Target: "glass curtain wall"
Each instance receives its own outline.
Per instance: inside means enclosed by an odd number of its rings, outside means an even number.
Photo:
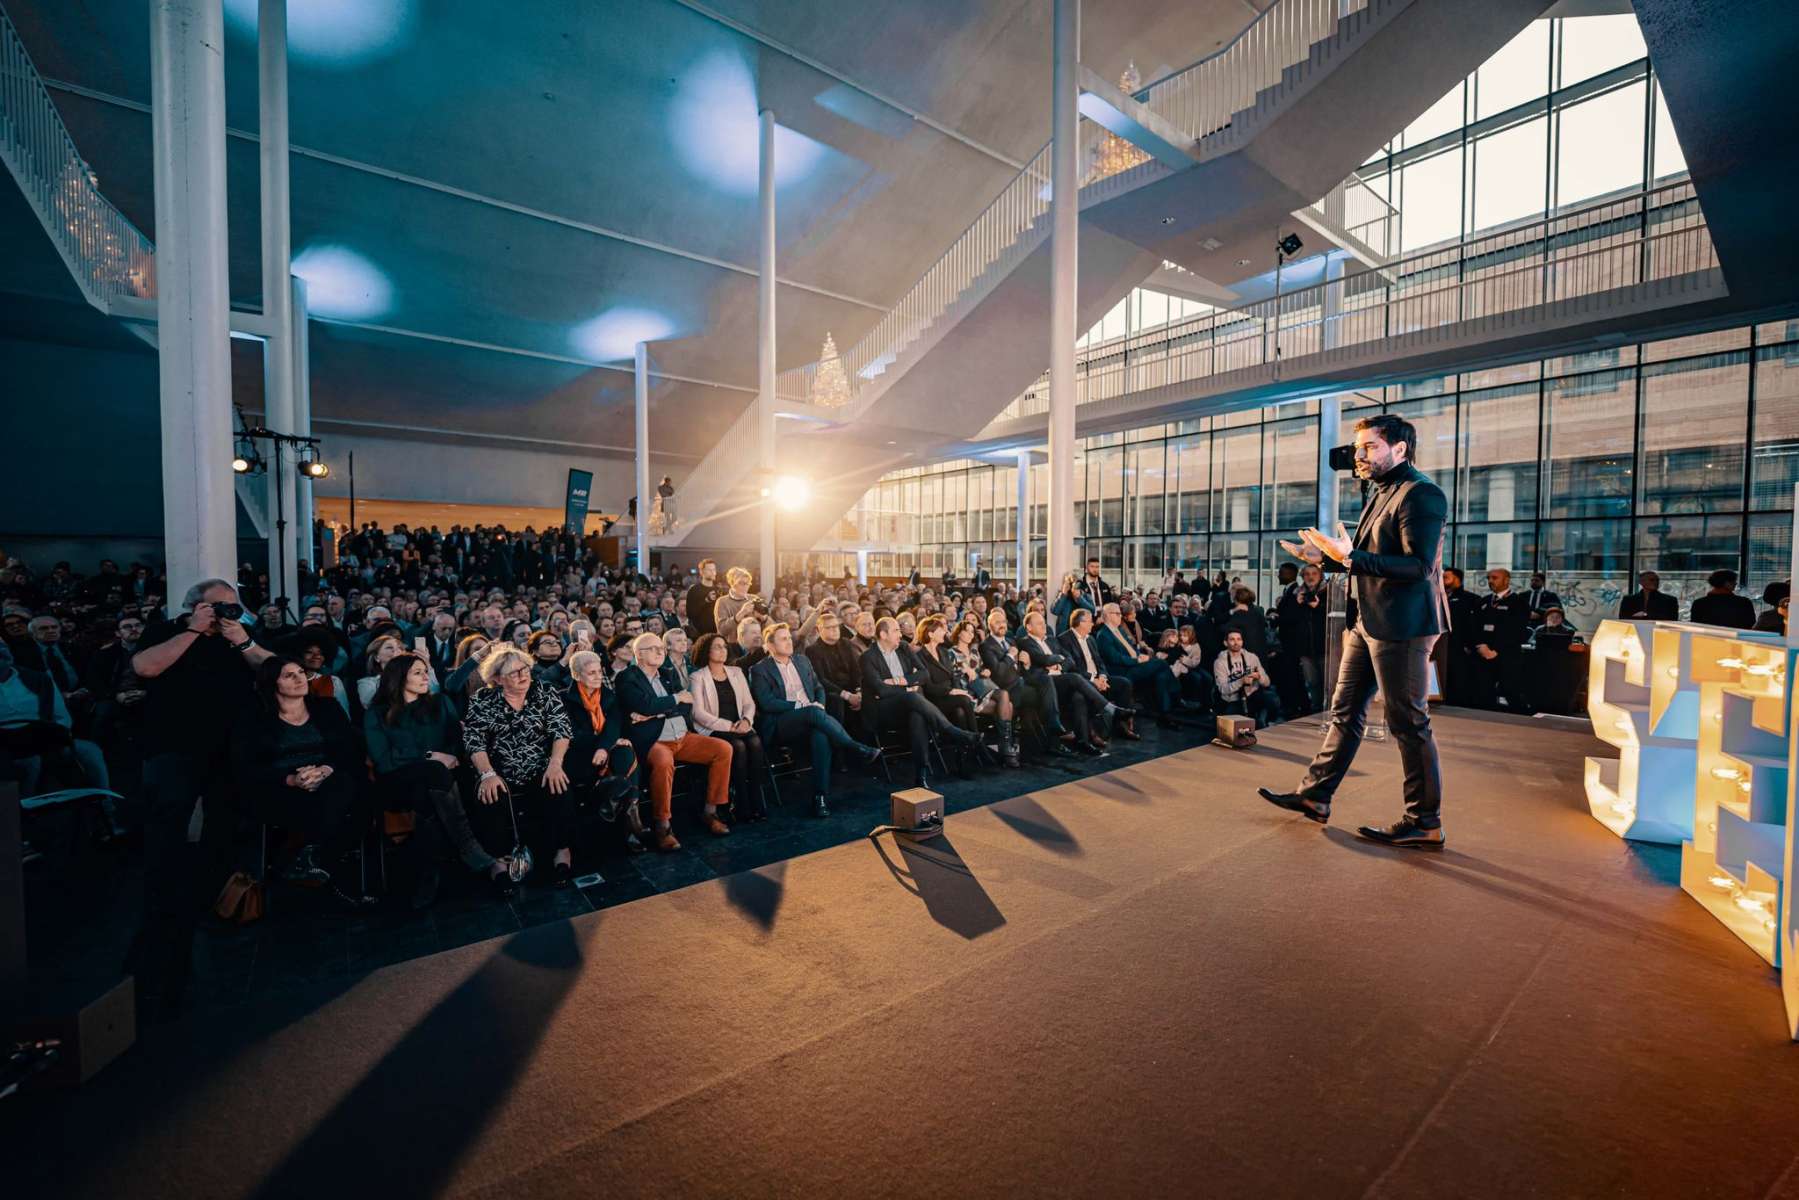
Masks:
[[[1333,446],[1351,441],[1354,421],[1382,410],[1403,415],[1419,429],[1419,464],[1446,490],[1453,514],[1444,554],[1482,592],[1486,569],[1505,566],[1523,588],[1532,570],[1543,569],[1576,625],[1586,631],[1615,610],[1640,570],[1655,569],[1684,603],[1705,590],[1705,576],[1722,566],[1738,570],[1750,595],[1788,576],[1794,486],[1799,480],[1799,319],[1345,394]],[[1282,553],[1277,542],[1315,519],[1319,420],[1316,400],[1086,439],[1076,457],[1076,512],[1085,554],[1098,556],[1107,577],[1133,587],[1155,586],[1174,570],[1224,572],[1268,597]],[[889,476],[846,518],[848,529],[904,533],[869,555],[872,575],[905,575],[915,561],[928,577],[947,568],[964,577],[983,564],[1000,579],[1013,576],[1014,542],[979,533],[1016,530],[1016,476],[984,460],[960,460]],[[1044,530],[1047,468],[1032,470],[1033,534]],[[1352,528],[1361,506],[1359,484],[1338,478],[1340,514]],[[1040,579],[1047,552],[1041,535],[1032,539],[1032,579]],[[917,510],[895,509],[911,494],[923,497]],[[967,507],[951,512],[941,506],[954,496]]]
[[[1582,630],[1613,613],[1640,569],[1656,568],[1685,605],[1719,566],[1737,569],[1749,594],[1788,576],[1793,486],[1799,479],[1799,325],[1796,320],[1419,381],[1343,396],[1341,428],[1326,433],[1334,446],[1349,442],[1355,419],[1384,410],[1404,415],[1420,429],[1419,462],[1450,495],[1452,522],[1444,554],[1481,591],[1486,568],[1507,566],[1523,588],[1532,569],[1543,569]],[[1400,209],[1402,249],[1409,252],[1521,222],[1600,196],[1657,186],[1686,170],[1633,15],[1536,21],[1372,158],[1358,173]],[[1153,586],[1174,569],[1236,575],[1268,600],[1282,538],[1316,518],[1318,402],[1307,401],[1087,439],[1075,454],[1076,513],[1085,551],[1098,556],[1108,577],[1133,586]],[[881,546],[869,555],[871,574],[970,572],[980,564],[1007,578],[1013,571],[1017,479],[1007,464],[963,460],[893,474],[871,489],[836,534]],[[1176,315],[1181,303],[1138,292],[1082,340],[1089,345]],[[1031,470],[1031,579],[1044,575],[1047,466]],[[1338,479],[1340,514],[1352,526],[1361,507],[1358,485]]]

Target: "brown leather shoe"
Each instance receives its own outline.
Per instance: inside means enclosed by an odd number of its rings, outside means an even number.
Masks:
[[[656,851],[664,853],[671,853],[681,850],[681,844],[674,836],[671,830],[662,830],[651,835]]]
[[[703,822],[708,833],[714,836],[727,836],[731,831],[729,826],[715,816],[706,816]]]

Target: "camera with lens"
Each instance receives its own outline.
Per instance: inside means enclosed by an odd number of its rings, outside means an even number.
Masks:
[[[1355,467],[1355,459],[1356,449],[1354,444],[1331,447],[1328,456],[1328,461],[1331,469],[1337,471],[1353,471]]]
[[[215,617],[220,620],[231,621],[239,620],[243,616],[244,610],[240,604],[233,602],[217,603],[212,606]]]

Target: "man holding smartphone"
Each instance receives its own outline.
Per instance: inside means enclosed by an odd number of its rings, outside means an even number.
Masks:
[[[131,660],[131,669],[144,683],[145,894],[142,922],[126,968],[137,977],[139,1002],[149,1017],[172,1015],[179,1004],[189,970],[192,938],[200,912],[217,895],[228,865],[235,796],[230,757],[230,737],[235,716],[251,707],[255,669],[271,655],[249,637],[235,587],[227,580],[209,578],[188,589],[181,616],[147,630]],[[199,863],[188,862],[187,830],[197,797],[205,800]]]

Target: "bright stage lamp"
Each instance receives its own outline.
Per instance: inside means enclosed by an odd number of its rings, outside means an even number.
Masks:
[[[248,459],[241,455],[234,457],[231,464],[233,471],[240,474],[247,473],[250,469],[251,465]]]
[[[771,492],[773,500],[780,508],[791,511],[801,508],[811,499],[811,488],[809,482],[802,477],[787,475],[776,478]]]

